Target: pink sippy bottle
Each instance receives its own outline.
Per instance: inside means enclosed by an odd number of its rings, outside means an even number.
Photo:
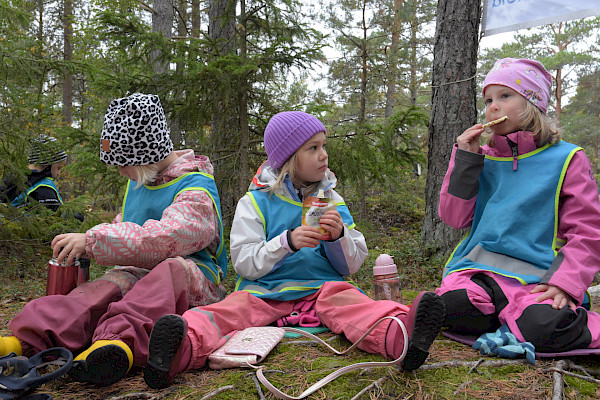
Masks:
[[[387,254],[381,254],[376,260],[373,270],[374,277],[373,281],[374,289],[374,296],[375,300],[390,300],[402,303],[402,296],[401,285],[396,266],[392,257]]]

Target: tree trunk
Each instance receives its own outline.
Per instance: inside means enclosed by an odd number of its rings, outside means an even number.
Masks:
[[[403,0],[394,0],[393,19],[391,39],[391,43],[389,47],[389,66],[387,74],[388,75],[387,82],[386,101],[384,115],[386,119],[394,114],[394,107],[396,102],[397,88],[398,60],[399,42],[401,27],[400,9],[403,4]]]
[[[225,155],[232,154],[237,157],[236,162],[224,161],[214,161],[215,170],[226,171],[228,176],[223,175],[223,179],[218,182],[221,194],[221,205],[224,223],[228,225],[238,200],[247,190],[250,181],[245,178],[248,174],[247,170],[241,171],[245,160],[248,156],[248,147],[242,148],[243,139],[238,136],[239,131],[248,132],[247,123],[247,111],[239,109],[241,104],[245,99],[242,88],[238,86],[233,92],[215,94],[215,109],[211,118],[211,133],[215,139],[213,143],[215,153],[220,152]],[[216,57],[233,53],[237,50],[236,31],[236,17],[235,13],[237,0],[209,0],[209,37],[214,46],[211,56]],[[244,17],[239,19],[239,24],[243,26],[246,22]],[[241,4],[241,13],[245,13],[245,4]],[[242,122],[246,123],[246,128],[239,127]],[[230,178],[237,175],[237,181]],[[242,179],[246,179],[243,186]],[[239,28],[244,32],[244,28]]]
[[[200,0],[191,0],[191,24],[192,22],[191,29],[191,36],[195,38],[200,38],[200,20],[201,22],[200,13]]]
[[[187,22],[189,17],[187,11],[187,0],[178,0],[177,3],[176,24],[178,37],[188,37],[187,26]],[[177,116],[172,111],[169,118],[171,137],[176,150],[182,148],[184,142],[178,116]],[[178,90],[173,94],[177,103],[182,103],[183,101],[185,89]],[[185,67],[183,62],[177,62],[175,67],[177,76],[184,74]],[[184,59],[186,55],[182,49],[178,55],[178,59]]]
[[[238,182],[238,196],[243,195],[248,189],[250,179],[248,175],[249,165],[249,134],[248,111],[247,99],[246,92],[247,82],[241,82],[241,86],[238,95],[239,122],[240,134],[240,170]],[[240,34],[239,54],[242,59],[246,59],[247,55],[247,34],[246,36],[247,29],[246,4],[245,0],[240,0],[240,19],[242,27]]]
[[[72,47],[71,43],[73,31],[72,30],[73,7],[72,0],[64,0],[63,5],[63,26],[64,48],[64,61],[68,63],[72,61]],[[64,72],[63,89],[63,122],[69,126],[72,124],[72,111],[73,89],[73,78],[71,73],[66,68]]]
[[[152,15],[152,31],[162,33],[165,38],[171,38],[172,36],[173,15],[174,9],[172,0],[155,0],[154,5],[154,12]],[[153,71],[157,74],[163,74],[167,72],[169,68],[169,61],[164,59],[165,58],[161,51],[158,49],[151,52],[151,60]]]
[[[481,2],[468,0],[438,0],[437,21],[434,48],[434,55],[432,81],[432,102],[429,132],[428,169],[426,189],[426,208],[422,231],[422,242],[428,254],[446,254],[457,242],[460,232],[445,225],[438,216],[439,195],[443,178],[447,169],[452,147],[456,137],[476,122],[476,82],[475,78],[478,47],[479,22],[481,15]]]

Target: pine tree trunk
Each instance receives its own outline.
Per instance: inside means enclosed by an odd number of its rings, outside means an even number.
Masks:
[[[215,171],[223,172],[222,179],[217,178],[219,187],[224,224],[229,225],[238,200],[247,189],[249,181],[246,181],[246,189],[241,191],[241,170],[243,162],[242,152],[247,156],[248,148],[242,149],[238,132],[243,130],[240,126],[240,121],[247,121],[247,111],[240,110],[240,90],[239,86],[236,92],[232,91],[215,95],[215,110],[211,118],[211,133],[214,137],[214,153],[233,154],[242,157],[242,161],[238,162],[239,158],[234,161],[214,161]],[[211,42],[215,44],[211,54],[216,57],[236,52],[238,45],[236,38],[236,18],[235,11],[237,7],[237,0],[209,0],[209,35]],[[246,23],[240,17],[240,24]],[[243,112],[245,116],[239,116]],[[238,179],[232,178],[237,175]]]
[[[456,244],[461,235],[460,231],[455,230],[445,225],[438,216],[439,195],[443,178],[447,169],[452,147],[457,136],[476,122],[476,82],[475,78],[478,47],[479,23],[481,15],[481,2],[468,0],[438,0],[437,23],[435,38],[432,83],[432,103],[429,130],[428,170],[426,190],[426,208],[422,231],[422,241],[430,256],[433,253],[440,255],[445,254]]]
[[[248,189],[250,179],[248,175],[249,165],[249,133],[248,110],[246,91],[246,82],[242,82],[238,94],[238,99],[239,103],[238,107],[239,111],[240,145],[239,149],[240,159],[240,171],[238,179],[238,197],[241,197]],[[247,55],[247,38],[246,34],[247,30],[246,4],[245,0],[240,0],[240,19],[242,26],[240,37],[239,54],[242,59],[246,59]]]
[[[389,48],[389,67],[387,72],[388,76],[387,82],[386,101],[384,115],[386,119],[394,114],[394,107],[396,102],[397,88],[398,61],[399,43],[401,28],[400,8],[403,6],[403,0],[394,0],[394,11],[392,28],[391,41]]]
[[[63,5],[63,17],[64,61],[68,63],[72,60],[72,46],[71,44],[73,31],[72,30],[73,7],[72,0],[64,0]],[[72,74],[67,69],[66,68],[64,72],[63,89],[63,122],[67,125],[72,125],[72,119],[73,79]]]
[[[173,17],[174,9],[172,0],[154,0],[154,12],[152,15],[152,31],[162,33],[165,38],[172,38],[172,33]],[[167,72],[169,67],[169,61],[163,59],[163,56],[160,50],[154,50],[151,54],[151,59],[153,70],[156,74],[163,74]]]

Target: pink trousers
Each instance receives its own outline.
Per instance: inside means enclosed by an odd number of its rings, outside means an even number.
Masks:
[[[552,308],[552,299],[539,303],[535,300],[541,293],[529,293],[537,284],[523,285],[515,279],[485,271],[473,270],[466,270],[452,273],[443,278],[440,288],[435,291],[444,300],[447,315],[445,325],[455,332],[478,335],[496,330],[501,324],[506,324],[519,341],[530,341],[538,351],[559,352],[585,348],[600,348],[600,314],[578,307],[574,311],[567,306],[559,310]]]
[[[187,369],[198,369],[205,365],[208,355],[225,343],[233,332],[255,326],[266,326],[281,318],[289,315],[297,302],[307,300],[316,300],[315,308],[317,315],[323,324],[336,334],[344,334],[353,344],[376,322],[384,316],[397,316],[402,320],[409,310],[407,306],[391,301],[373,301],[348,282],[326,282],[317,293],[292,301],[263,300],[247,292],[239,291],[233,293],[218,303],[191,309],[183,314],[188,324],[188,335],[192,348],[191,360]],[[362,350],[392,358],[386,350],[386,335],[391,321],[385,320],[358,345]]]
[[[146,270],[141,278],[125,268],[111,270],[103,277],[76,287],[69,294],[48,296],[30,301],[18,315],[10,321],[9,328],[21,343],[25,355],[32,355],[42,350],[57,346],[64,347],[74,352],[78,352],[98,340],[121,340],[129,346],[134,354],[134,366],[145,366],[148,355],[149,336],[156,320],[166,314],[182,314],[190,308],[190,299],[194,305],[218,301],[221,289],[205,278],[195,265],[191,266],[180,258],[172,258],[162,262],[150,270]]]

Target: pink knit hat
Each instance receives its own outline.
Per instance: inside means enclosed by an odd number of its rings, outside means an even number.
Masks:
[[[495,84],[509,87],[516,91],[539,109],[545,114],[547,110],[549,100],[552,81],[552,77],[540,62],[528,59],[524,59],[504,58],[496,62],[494,66],[487,75],[484,82],[482,94],[484,94],[487,86]]]
[[[306,141],[319,132],[326,132],[326,129],[322,122],[315,117],[304,112],[296,111],[288,111],[278,113],[271,118],[265,130],[264,137],[264,144],[271,167],[278,170]]]

